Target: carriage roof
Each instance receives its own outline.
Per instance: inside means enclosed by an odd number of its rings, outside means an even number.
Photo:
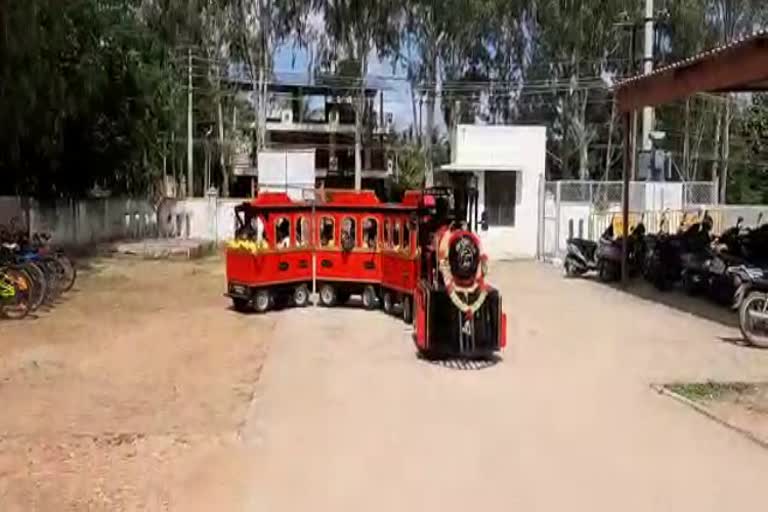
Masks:
[[[383,210],[387,211],[398,210],[412,211],[419,207],[421,199],[424,195],[421,191],[407,191],[404,196],[403,201],[399,203],[389,203],[381,202],[372,190],[359,191],[328,189],[315,190],[316,199],[314,206],[317,210],[330,210],[334,209],[351,210]],[[292,199],[286,192],[260,192],[254,199],[239,206],[238,211],[252,209],[274,211],[296,209],[311,209],[313,205],[311,201],[299,200]]]

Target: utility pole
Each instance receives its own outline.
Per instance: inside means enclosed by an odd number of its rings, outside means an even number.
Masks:
[[[655,30],[654,29],[654,0],[645,0],[644,39],[643,73],[648,75],[653,71]],[[653,129],[654,119],[654,109],[651,107],[644,107],[642,118],[642,147],[643,151],[650,151],[652,148],[650,134]]]
[[[187,197],[193,197],[194,193],[194,182],[193,139],[193,97],[192,62],[192,48],[188,49],[188,96],[187,137]]]

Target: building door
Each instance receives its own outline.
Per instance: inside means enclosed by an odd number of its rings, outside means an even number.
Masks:
[[[466,221],[470,224],[470,229],[474,229],[474,222],[470,217],[474,207],[472,203],[476,196],[473,192],[472,185],[474,175],[471,173],[451,173],[451,185],[454,195],[454,202],[456,219]]]
[[[517,191],[517,172],[513,171],[485,171],[484,193],[485,199],[485,212],[488,224],[491,226],[500,226],[511,227],[515,226]]]

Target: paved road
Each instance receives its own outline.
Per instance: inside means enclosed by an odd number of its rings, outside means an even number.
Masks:
[[[590,510],[684,511],[765,510],[768,497],[768,453],[752,443],[649,389],[651,382],[705,378],[768,379],[768,353],[739,347],[725,341],[738,335],[733,328],[628,295],[593,282],[564,280],[554,269],[533,263],[496,264],[493,278],[504,294],[511,346],[500,364],[480,370],[456,370],[416,360],[407,328],[384,315],[351,309],[286,311],[277,315],[269,356],[244,434],[255,464],[247,510],[318,511]]]

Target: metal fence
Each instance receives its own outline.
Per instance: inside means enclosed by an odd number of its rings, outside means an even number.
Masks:
[[[545,182],[542,193],[542,213],[539,224],[539,254],[544,259],[554,259],[562,256],[568,238],[575,237],[597,240],[621,210],[623,182],[565,181]],[[672,229],[676,229],[684,215],[700,214],[707,209],[715,221],[715,226],[718,230],[723,223],[722,216],[717,211],[717,185],[711,182],[667,183],[645,182],[631,182],[629,189],[629,208],[634,219],[642,219],[650,231],[656,231],[661,222],[662,212],[666,212],[667,225]]]

